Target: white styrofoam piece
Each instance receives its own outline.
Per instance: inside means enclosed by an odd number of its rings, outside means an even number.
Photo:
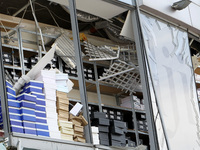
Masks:
[[[70,113],[75,116],[77,116],[81,109],[82,109],[83,105],[77,102],[74,107],[70,110]]]
[[[99,131],[98,127],[93,126],[91,127],[92,133],[99,133]]]
[[[51,132],[49,132],[51,138],[61,139],[61,135],[60,131],[56,132],[49,131]]]

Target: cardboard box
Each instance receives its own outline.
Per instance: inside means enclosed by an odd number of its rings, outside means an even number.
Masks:
[[[97,112],[93,112],[91,116],[92,118],[92,119],[105,118],[106,118],[106,114],[105,113]]]
[[[79,137],[77,137],[73,140],[75,141],[85,143],[86,142],[85,138]]]
[[[58,116],[58,120],[61,121],[69,121],[69,118],[65,118]]]
[[[57,98],[57,103],[60,103],[69,105],[69,99],[67,98],[64,99],[64,98],[57,97],[56,100]]]
[[[74,137],[84,137],[84,133],[82,132],[80,132],[74,131]]]
[[[68,111],[69,111],[69,105],[68,104],[60,103],[57,102],[57,109]]]
[[[69,118],[69,112],[67,111],[58,109],[57,111],[58,115],[64,118],[67,118],[65,117]]]
[[[74,119],[71,120],[74,125],[81,126],[82,125],[82,121]]]
[[[72,130],[73,126],[73,123],[71,122],[62,120],[58,120],[58,125],[62,127],[71,128]]]
[[[61,133],[61,139],[72,141],[73,141],[73,135],[65,134]]]
[[[59,128],[61,132],[62,133],[72,135],[74,135],[74,129],[67,128],[63,127],[59,127]]]
[[[56,91],[56,96],[63,99],[68,99],[67,94],[67,93],[59,91]]]
[[[74,131],[80,132],[84,132],[84,130],[83,126],[74,125]]]

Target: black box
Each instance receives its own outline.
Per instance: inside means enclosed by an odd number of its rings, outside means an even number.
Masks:
[[[100,125],[109,126],[110,124],[110,123],[109,119],[101,118],[97,119],[93,119],[92,121],[92,125],[96,126]]]
[[[115,118],[115,116],[110,114],[109,116],[109,120],[110,119],[114,120]]]
[[[119,116],[115,115],[115,120],[123,121],[123,116]]]
[[[99,132],[99,139],[102,140],[108,140],[109,142],[109,134],[104,132]]]
[[[123,135],[124,133],[123,129],[115,126],[116,127],[111,127],[111,132],[117,134]]]
[[[121,143],[117,141],[113,140],[111,140],[111,145],[114,146],[121,147]]]
[[[114,120],[111,122],[114,127],[125,128],[127,128],[126,123],[126,122],[115,120]]]
[[[109,127],[107,126],[102,126],[100,125],[98,126],[99,132],[104,132],[109,133]]]
[[[95,119],[102,118],[106,118],[106,114],[101,112],[93,112],[91,116],[93,120],[93,117]]]
[[[115,115],[114,110],[109,110],[109,114],[110,114],[114,115],[114,113]]]
[[[111,134],[110,136],[111,140],[113,140],[118,141],[122,143],[126,143],[126,141],[125,134],[121,135],[117,134]]]
[[[100,143],[101,145],[110,146],[109,141],[110,140],[100,140]]]
[[[108,109],[104,108],[101,110],[105,113],[108,113]]]

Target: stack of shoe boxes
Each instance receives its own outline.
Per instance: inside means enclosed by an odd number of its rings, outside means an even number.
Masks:
[[[25,84],[24,88],[23,89],[22,93],[27,93],[31,96],[34,96],[35,98],[35,113],[34,113],[30,111],[28,112],[32,115],[36,117],[32,118],[33,119],[35,120],[35,126],[36,134],[39,136],[49,136],[48,125],[47,126],[46,114],[46,110],[45,108],[46,104],[45,99],[45,95],[43,94],[43,90],[44,86],[43,82],[32,80],[29,83]],[[25,121],[24,124],[25,125],[27,124],[27,127],[34,127],[34,125],[30,126],[31,125],[27,123]],[[33,105],[32,106],[33,108]]]
[[[21,107],[19,102],[20,101],[16,100],[16,95],[15,90],[14,90],[12,85],[10,85],[12,84],[6,81],[6,86],[8,102],[9,116],[10,118],[11,132],[24,133],[24,129],[23,129],[21,113],[20,108]],[[1,123],[2,125],[2,122]]]
[[[83,115],[77,116],[73,116],[72,114],[68,115],[71,117],[69,118],[72,123],[73,123],[74,135],[73,137],[74,141],[85,143],[86,141],[84,137],[84,129],[83,124],[84,126],[84,120],[82,116]]]
[[[24,58],[24,63],[25,69],[31,68],[29,66],[29,58]]]
[[[110,120],[106,118],[106,114],[104,113],[97,112],[93,112],[91,117],[92,125],[93,126],[97,126],[99,131],[99,136],[100,144],[103,145],[107,146],[111,145],[109,143],[109,132]]]
[[[12,61],[13,63],[12,58],[12,57],[11,53],[5,52],[3,52],[3,61],[5,64],[12,65]]]
[[[98,145],[100,144],[99,139],[99,131],[98,127],[92,126],[91,128],[92,132],[93,144]]]
[[[110,138],[112,147],[113,146],[122,146],[122,147],[126,146],[126,139],[125,134],[127,131],[127,129],[126,122],[114,120],[111,121],[111,125],[110,129],[111,131]]]
[[[57,91],[56,90],[57,101],[57,105],[58,121],[59,129],[61,132],[61,138],[67,140],[73,141],[74,130],[73,127],[73,123],[68,121],[69,119],[69,100],[66,93],[65,92]]]
[[[58,117],[56,107],[56,76],[55,71],[43,70],[42,70],[40,74],[36,77],[36,80],[43,81],[44,83],[45,103],[46,102],[46,117],[47,124],[49,128],[49,131],[50,137],[55,138],[56,138],[60,139],[61,137],[57,121]],[[42,107],[38,107],[39,109],[43,109]]]
[[[137,113],[136,116],[137,116],[138,124],[138,130],[145,131],[147,132],[148,131],[148,127],[146,119],[146,115],[143,113]]]
[[[115,119],[116,120],[123,121],[123,112],[119,110],[111,109],[107,108],[103,108],[103,112],[106,114],[106,118],[111,119],[109,120],[114,120]]]

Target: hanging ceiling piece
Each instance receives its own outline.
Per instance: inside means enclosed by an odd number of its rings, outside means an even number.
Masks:
[[[126,62],[120,61],[119,62],[115,62],[111,65],[109,69],[107,69],[105,73],[103,75],[99,80],[112,85],[125,91],[125,93],[129,92],[129,94],[135,93],[135,90],[140,86],[141,82],[139,73],[138,68],[132,65],[127,64]]]
[[[127,11],[128,8],[123,8],[121,4],[121,6],[117,6],[113,4],[109,3],[105,1],[99,0],[76,0],[76,7],[77,9],[82,11],[107,20],[113,18],[113,17],[118,15],[126,11]],[[48,0],[65,6],[69,6],[69,4],[68,0]]]
[[[75,53],[74,48],[74,44],[73,42],[69,37],[67,32],[64,32],[60,37],[56,39],[55,44],[57,44],[56,49],[56,54],[61,57],[61,58],[66,64],[68,66],[71,68],[75,68],[76,66]],[[83,56],[84,56],[83,52],[82,55]]]
[[[84,22],[93,22],[99,20],[100,18],[96,16],[90,14],[79,10],[77,10],[76,14],[77,12],[77,19]],[[68,13],[70,13],[69,7],[61,5],[62,8]]]
[[[101,46],[95,46],[85,41],[84,42],[85,49],[87,54],[86,55],[90,57],[89,60],[91,61],[95,61],[110,60],[117,59],[119,58],[120,48],[119,46],[115,47],[105,46],[107,45]]]

